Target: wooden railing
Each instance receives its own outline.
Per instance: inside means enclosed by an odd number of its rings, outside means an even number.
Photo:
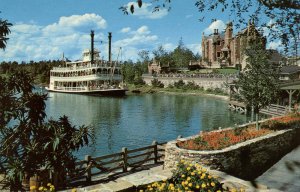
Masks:
[[[84,160],[76,162],[76,169],[75,173],[69,173],[67,179],[69,184],[79,182],[90,182],[93,180],[98,180],[107,178],[111,175],[115,175],[125,173],[129,171],[133,171],[138,168],[144,165],[157,164],[163,161],[164,155],[164,145],[167,143],[158,143],[155,141],[153,141],[152,145],[136,149],[130,150],[126,148],[122,148],[122,151],[117,153],[112,154],[98,157],[93,157],[86,155]]]
[[[284,106],[272,104],[271,105],[265,108],[260,110],[260,113],[272,116],[282,116],[287,114],[290,110],[288,106]]]

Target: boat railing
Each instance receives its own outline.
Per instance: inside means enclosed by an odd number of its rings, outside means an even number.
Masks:
[[[78,80],[76,81],[82,80],[80,81],[84,80],[82,78],[100,77],[105,78],[103,77],[107,78],[111,78],[111,76],[114,79],[118,78],[116,79],[122,78],[122,75],[120,74],[112,74],[98,73],[94,73],[96,74],[82,75],[71,74],[67,76],[50,76],[56,79],[63,80],[69,80],[71,78],[75,78],[74,81],[75,81]],[[76,79],[76,78],[80,78],[81,79]]]
[[[110,63],[106,61],[104,63],[104,61],[102,62],[98,62],[94,64],[88,63],[72,63],[72,65],[67,66],[53,67],[52,71],[53,70],[60,71],[69,71],[83,69],[93,68],[100,67],[109,68],[116,67],[120,67],[120,64],[116,62]]]
[[[54,86],[54,90],[67,91],[77,92],[82,91],[95,91],[111,89],[121,89],[121,87],[109,85],[93,86],[92,85],[90,86],[72,87],[68,87]]]
[[[70,91],[83,91],[88,90],[88,87],[68,87],[54,86],[54,90]]]

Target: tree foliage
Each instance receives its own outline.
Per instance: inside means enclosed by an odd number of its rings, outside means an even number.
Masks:
[[[164,45],[161,45],[154,50],[152,52],[155,61],[160,63],[161,65],[165,65],[165,66],[169,65],[170,66],[174,66],[174,64],[172,60],[170,52],[167,51],[163,46]]]
[[[11,191],[19,191],[22,187],[21,182],[25,177],[29,177],[35,174],[39,175],[42,170],[48,170],[54,173],[61,173],[72,172],[75,168],[75,157],[72,153],[81,147],[88,144],[91,137],[92,137],[90,127],[84,126],[78,127],[71,125],[67,117],[60,117],[58,121],[52,120],[46,121],[45,102],[47,95],[33,92],[32,78],[28,73],[21,71],[17,71],[5,78],[0,77],[0,157],[1,173],[5,176],[4,181]]]
[[[299,24],[300,22],[300,16],[299,12],[300,6],[300,1],[294,0],[246,0],[242,1],[238,0],[233,0],[229,1],[223,0],[196,0],[195,5],[198,9],[201,14],[199,21],[203,21],[207,12],[215,11],[218,12],[220,11],[223,12],[226,10],[230,12],[230,15],[236,27],[246,26],[247,22],[249,18],[255,21],[256,26],[267,28],[270,30],[269,36],[274,39],[279,37],[288,52],[288,48],[295,49],[295,47],[289,47],[289,43],[296,41],[296,45],[299,44],[299,40],[300,28]],[[153,6],[153,11],[157,11],[162,8],[171,7],[172,1],[170,0],[156,0]],[[144,2],[153,2],[149,0],[138,0],[138,7],[142,6]],[[128,7],[124,6],[119,9],[123,10],[125,14],[128,13]],[[135,9],[135,4],[131,4],[130,9],[131,13],[133,13]],[[266,17],[270,20],[263,20],[262,17]]]
[[[182,38],[181,38],[178,43],[178,45],[170,55],[174,64],[177,68],[188,67],[190,61],[193,61],[197,59],[193,52],[189,49],[185,47],[183,42]]]
[[[0,63],[0,74],[4,74],[8,75],[18,71],[27,71],[36,84],[49,84],[50,78],[50,70],[54,67],[56,67],[60,65],[63,65],[63,61],[57,60],[50,60],[46,61],[41,61],[35,62],[37,61],[33,61],[27,62],[29,63],[23,62],[19,63],[15,61],[11,62],[4,62]]]
[[[253,44],[245,49],[245,55],[247,56],[246,60],[247,64],[244,70],[240,75],[237,84],[241,96],[243,101],[249,106],[254,108],[254,112],[256,115],[256,121],[258,121],[258,114],[260,109],[265,107],[272,103],[275,99],[277,95],[278,89],[279,80],[278,75],[278,66],[275,66],[268,61],[268,56],[269,56],[267,52],[260,43],[256,44]]]
[[[7,40],[10,39],[6,36],[9,35],[10,31],[10,29],[9,28],[13,25],[6,20],[2,20],[0,17],[0,49],[5,49],[6,47]]]

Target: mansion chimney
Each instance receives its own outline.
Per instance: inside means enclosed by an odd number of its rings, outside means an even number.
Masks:
[[[91,64],[95,63],[94,62],[94,32],[95,31],[91,30],[91,35],[90,33],[91,37]]]
[[[108,34],[108,58],[109,56],[108,60],[110,64],[111,62],[111,44],[112,34],[110,31]]]

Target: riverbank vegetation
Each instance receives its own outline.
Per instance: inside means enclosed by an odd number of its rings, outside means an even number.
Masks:
[[[191,94],[200,94],[198,95],[207,94],[211,94],[224,96],[228,96],[228,93],[227,93],[223,90],[219,88],[210,88],[205,90],[204,88],[199,86],[193,82],[191,81],[186,83],[182,80],[179,80],[173,83],[166,86],[160,81],[156,79],[152,80],[151,85],[147,85],[143,82],[139,84],[129,84],[128,86],[129,90],[128,94],[133,94],[137,93],[141,94],[150,93],[156,93],[161,92],[170,93]]]
[[[243,127],[222,130],[218,131],[206,132],[201,132],[200,135],[195,138],[188,140],[184,141],[180,141],[177,143],[178,147],[190,150],[199,150],[203,151],[210,150],[220,150],[233,145],[262,136],[269,134],[275,131],[280,130],[286,129],[295,128],[300,126],[300,113],[293,113],[286,116],[282,117],[273,118],[261,124],[261,129],[257,130],[254,125],[250,125]]]
[[[42,85],[46,85],[48,86],[50,79],[50,70],[54,67],[63,66],[65,62],[58,60],[50,60],[48,61],[39,61],[37,62],[33,61],[27,62],[23,62],[19,63],[15,61],[11,62],[2,62],[0,65],[0,72],[1,76],[7,76],[12,74],[16,72],[24,71],[33,79],[33,83],[36,84]]]

